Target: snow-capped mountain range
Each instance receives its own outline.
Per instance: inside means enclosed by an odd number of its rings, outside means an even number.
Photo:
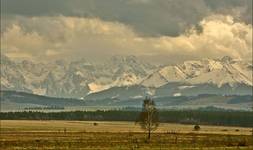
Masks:
[[[232,58],[226,56],[221,59],[222,60],[205,59],[198,61],[185,61],[183,64],[166,66],[151,74],[142,83],[144,86],[159,87],[166,84],[170,82],[181,82],[188,83],[193,85],[198,84],[203,84],[208,83],[216,85],[220,87],[225,84],[229,84],[232,87],[239,83],[247,85],[252,86],[252,63],[233,60]]]
[[[124,94],[123,98],[132,97],[130,98],[144,96],[143,91],[148,91],[157,96],[169,95],[175,96],[201,94],[221,94],[225,95],[230,94],[252,95],[252,72],[253,68],[252,63],[233,59],[227,56],[220,59],[204,59],[196,61],[186,61],[181,64],[162,66],[153,65],[141,61],[134,56],[115,56],[103,63],[95,64],[84,59],[68,62],[61,60],[49,63],[38,63],[27,61],[16,62],[11,60],[5,56],[1,56],[1,89],[6,90],[21,91],[40,95],[44,95],[56,97],[89,98],[94,99],[102,97],[121,98]]]

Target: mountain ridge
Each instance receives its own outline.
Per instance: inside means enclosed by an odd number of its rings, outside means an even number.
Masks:
[[[239,60],[232,59],[231,57],[226,56],[221,59],[206,59],[190,61],[186,61],[180,64],[160,66],[154,65],[138,60],[138,58],[134,56],[115,56],[103,63],[95,64],[83,59],[70,62],[66,62],[62,60],[58,60],[54,62],[46,63],[35,63],[27,60],[19,62],[12,61],[7,56],[1,56],[1,89],[19,91],[48,96],[72,98],[82,98],[89,97],[98,93],[119,88],[127,90],[128,89],[134,88],[139,92],[134,95],[129,94],[129,97],[133,97],[145,94],[150,88],[156,91],[151,93],[159,93],[163,87],[169,84],[174,85],[173,89],[182,89],[176,93],[171,92],[170,96],[184,94],[186,90],[193,89],[197,89],[197,87],[212,87],[207,89],[211,89],[215,92],[225,88],[230,92],[218,93],[223,95],[232,94],[237,94],[246,89],[244,94],[253,95],[250,91],[252,87],[252,62],[246,62]],[[211,91],[205,91],[197,94],[207,94]],[[167,96],[169,95],[155,95],[153,96]],[[113,94],[111,97],[118,95]],[[136,89],[136,87],[140,87],[140,89]]]

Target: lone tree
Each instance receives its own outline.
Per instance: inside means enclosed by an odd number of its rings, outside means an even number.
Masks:
[[[143,101],[143,105],[142,112],[141,112],[137,121],[140,125],[143,130],[147,131],[148,135],[148,139],[150,140],[151,136],[151,132],[157,129],[158,125],[159,125],[159,121],[158,112],[155,106],[155,105],[154,101],[149,98],[145,97],[147,98]]]

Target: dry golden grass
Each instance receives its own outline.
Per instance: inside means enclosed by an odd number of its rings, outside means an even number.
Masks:
[[[69,131],[76,131],[99,132],[143,132],[138,125],[133,122],[123,122],[115,121],[111,122],[107,121],[47,121],[15,120],[1,120],[1,127],[2,131],[14,130],[21,131],[37,131],[35,132],[44,131],[54,131],[63,130],[65,127]],[[201,130],[197,133],[214,134],[220,134],[241,135],[251,135],[251,128],[234,127],[220,126],[211,126],[201,125]],[[193,132],[193,125],[178,124],[166,123],[161,123],[157,131],[156,132],[162,133],[167,132],[188,133]],[[98,125],[94,127],[93,123],[97,123]]]
[[[96,122],[98,125],[94,125],[94,121],[32,121],[24,120],[20,121],[10,120],[1,120],[1,149],[5,150],[14,149],[75,149],[73,150],[80,149],[211,149],[215,150],[224,149],[253,149],[253,138],[251,135],[250,128],[206,126],[201,126],[201,131],[193,131],[193,125],[169,124],[161,124],[158,131],[152,134],[152,138],[150,142],[146,141],[146,136],[139,127],[132,122]]]

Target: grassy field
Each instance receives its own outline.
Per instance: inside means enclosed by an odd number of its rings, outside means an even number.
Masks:
[[[253,139],[250,128],[215,126],[201,126],[201,131],[193,131],[193,125],[169,124],[161,124],[157,131],[152,134],[151,142],[146,140],[146,136],[139,127],[139,126],[132,122],[98,122],[94,125],[95,122],[87,121],[31,121],[21,120],[17,121],[13,120],[1,120],[1,139],[0,148],[4,150],[15,149],[71,149],[75,150],[80,149],[156,149],[211,149],[215,150],[224,149],[253,149]]]

